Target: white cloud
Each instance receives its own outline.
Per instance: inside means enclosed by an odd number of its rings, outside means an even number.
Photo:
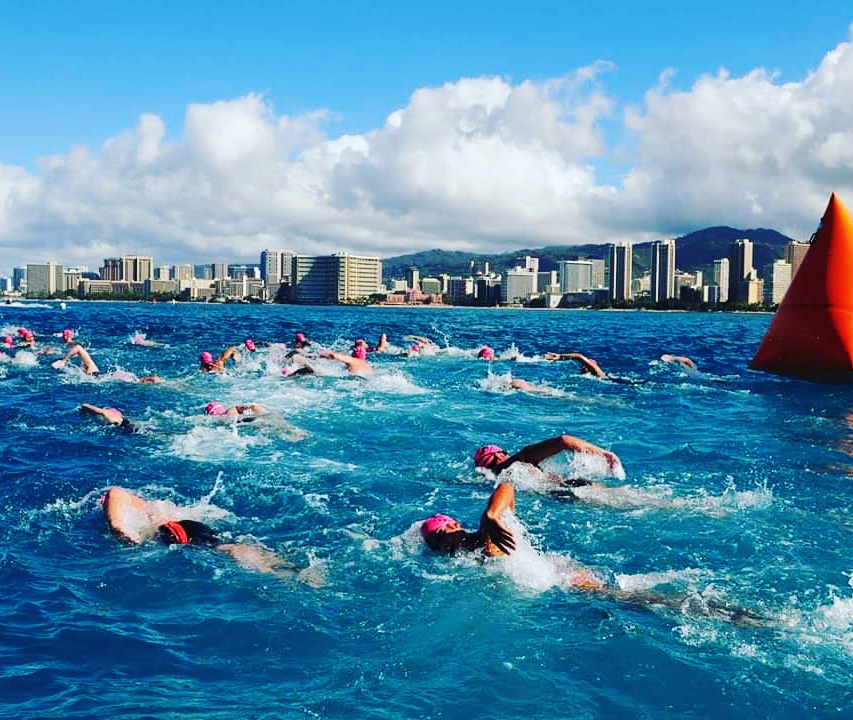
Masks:
[[[606,89],[607,75],[616,69],[604,61],[543,82],[492,77],[464,78],[440,87],[416,89],[405,107],[391,110],[384,125],[362,135],[327,136],[325,109],[298,117],[278,116],[266,98],[257,94],[188,107],[182,133],[171,139],[160,117],[144,114],[135,128],[105,140],[99,148],[74,147],[66,154],[42,158],[35,173],[0,163],[0,260],[4,266],[46,259],[97,266],[106,255],[135,252],[153,254],[157,263],[254,260],[265,247],[285,246],[310,254],[346,251],[384,256],[436,247],[485,252],[524,247],[671,236],[713,224],[772,227],[804,239],[814,230],[831,191],[853,202],[853,50],[847,42],[828,52],[819,67],[797,82],[781,83],[776,75],[760,68],[735,78],[724,70],[702,76],[686,89],[674,90],[675,70],[665,69],[638,107],[621,108]],[[617,162],[628,170],[616,179],[599,171]]]

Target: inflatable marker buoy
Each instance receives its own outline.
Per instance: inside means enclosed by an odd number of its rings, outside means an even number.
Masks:
[[[817,382],[832,383],[853,383],[853,222],[847,209],[833,193],[809,248],[782,301],[749,367],[753,369]]]

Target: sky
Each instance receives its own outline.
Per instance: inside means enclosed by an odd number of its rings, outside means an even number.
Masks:
[[[384,258],[437,248],[477,254],[547,246],[666,239],[714,225],[772,228],[799,240],[810,238],[832,193],[853,204],[853,7],[848,0],[695,3],[618,0],[588,3],[482,1],[413,3],[314,2],[44,2],[0,4],[0,274],[9,275],[12,267],[49,260],[97,269],[105,257],[127,254],[154,255],[155,264],[258,261],[262,249],[287,249],[309,255],[343,252]]]

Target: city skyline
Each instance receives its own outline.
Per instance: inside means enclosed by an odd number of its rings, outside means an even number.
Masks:
[[[76,296],[82,298],[113,296],[140,298],[156,296],[194,301],[221,301],[280,302],[302,304],[337,304],[355,302],[380,302],[398,304],[526,305],[544,307],[633,303],[637,301],[664,308],[672,304],[717,305],[732,300],[736,306],[778,306],[810,245],[792,239],[785,248],[785,256],[763,264],[761,272],[754,266],[753,241],[745,237],[730,242],[728,257],[713,260],[713,271],[708,277],[701,269],[679,270],[676,260],[676,240],[650,243],[651,267],[638,275],[634,273],[633,245],[625,242],[608,245],[608,260],[591,258],[558,260],[556,269],[541,269],[539,256],[527,255],[497,273],[487,263],[470,262],[468,274],[452,275],[447,268],[422,277],[418,266],[407,267],[404,280],[384,273],[382,259],[341,253],[323,256],[305,256],[288,249],[264,249],[257,263],[244,264],[217,262],[202,264],[155,265],[154,256],[131,255],[106,258],[96,274],[83,267],[66,268],[55,261],[15,268],[12,278],[0,276],[0,289],[5,294],[22,293],[29,297]]]
[[[8,61],[0,71],[5,99],[0,116],[0,267],[7,274],[15,263],[61,257],[69,264],[88,264],[141,249],[168,263],[204,262],[210,254],[249,262],[265,247],[295,247],[312,256],[339,251],[385,258],[435,247],[475,254],[544,246],[663,240],[713,225],[772,228],[803,240],[815,229],[830,192],[853,198],[847,98],[853,85],[852,10],[839,0],[808,8],[788,0],[761,9],[724,0],[706,8],[616,0],[604,14],[537,1],[522,6],[499,2],[384,9],[381,14],[360,0],[344,5],[327,2],[301,6],[263,3],[242,7],[212,1],[204,14],[177,6],[111,7],[100,1],[42,9],[38,3],[8,8],[0,32]]]

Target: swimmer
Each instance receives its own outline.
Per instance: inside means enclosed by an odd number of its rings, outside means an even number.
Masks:
[[[416,343],[420,346],[420,349],[432,349],[437,350],[441,349],[439,345],[429,338],[423,336],[407,335],[403,339]]]
[[[474,457],[475,466],[488,469],[497,474],[509,467],[516,462],[522,462],[537,466],[546,459],[564,451],[579,453],[586,453],[602,457],[606,460],[608,467],[613,470],[621,466],[621,462],[617,455],[580,438],[564,434],[529,445],[512,455],[496,445],[487,445],[480,448],[475,452]]]
[[[697,370],[698,368],[696,363],[690,357],[666,354],[660,355],[660,361],[667,363],[674,363],[679,364],[686,368],[693,370]]]
[[[157,539],[165,545],[186,545],[217,550],[231,557],[243,568],[284,578],[295,577],[315,587],[323,583],[320,578],[309,573],[310,568],[302,569],[282,558],[270,549],[257,544],[224,542],[210,526],[196,520],[181,519],[182,512],[178,508],[168,507],[166,503],[151,502],[121,487],[112,487],[107,490],[103,504],[106,520],[112,533],[131,544],[140,544],[148,540]]]
[[[517,540],[505,522],[506,513],[515,513],[515,495],[513,487],[508,483],[501,483],[495,488],[481,517],[478,531],[465,531],[453,517],[442,514],[433,515],[420,524],[420,534],[426,545],[434,551],[444,554],[453,554],[459,551],[480,551],[485,557],[498,557],[511,554],[516,550]],[[651,606],[662,606],[682,613],[690,604],[691,598],[665,595],[644,591],[624,590],[610,583],[591,568],[573,564],[571,569],[561,584],[565,589],[598,593],[625,602]],[[742,627],[756,627],[767,626],[767,620],[753,611],[719,602],[700,598],[696,611],[705,616],[723,620]]]
[[[357,339],[354,344],[353,350],[363,348],[367,353],[378,352],[383,352],[387,350],[388,346],[387,336],[384,332],[380,337],[379,341],[375,347],[370,347],[366,341],[362,338]]]
[[[66,344],[70,344],[74,342],[75,334],[70,328],[63,329],[62,336],[63,342]]]
[[[14,348],[14,341],[13,336],[7,335],[2,338],[0,342],[4,348],[9,349]]]
[[[281,374],[286,377],[290,377],[316,374],[315,369],[309,364],[305,358],[297,354],[290,355],[291,364],[281,369]]]
[[[495,359],[495,353],[493,349],[489,346],[483,346],[479,351],[477,357],[479,359],[490,361]]]
[[[548,388],[541,385],[538,385],[522,379],[512,379],[510,383],[510,388],[524,392],[535,394],[552,394],[555,392],[552,388]]]
[[[286,358],[290,359],[296,356],[304,354],[313,344],[310,340],[308,340],[305,334],[299,331],[295,336],[292,349],[287,353]]]
[[[210,352],[205,351],[200,354],[200,372],[224,372],[226,361],[233,360],[236,364],[242,360],[237,346],[230,346],[215,360]]]
[[[205,414],[212,416],[240,417],[247,413],[252,417],[242,418],[247,421],[252,420],[261,415],[267,414],[269,411],[265,406],[253,403],[245,404],[239,404],[228,407],[219,401],[211,401],[205,407]]]
[[[459,550],[472,551],[476,550],[488,557],[494,557],[509,554],[515,550],[516,543],[511,531],[503,524],[502,517],[507,510],[515,511],[515,494],[512,485],[502,482],[493,492],[481,517],[478,531],[465,531],[457,521],[448,515],[436,514],[422,522],[420,529],[421,536],[429,548],[435,551],[447,554],[453,554]]]
[[[564,451],[587,454],[602,457],[611,471],[622,472],[621,462],[617,455],[589,442],[570,435],[560,435],[529,445],[512,455],[496,445],[486,445],[478,449],[474,455],[474,467],[487,469],[497,475],[516,463],[525,463],[541,470],[540,463]],[[567,488],[591,485],[603,488],[600,484],[577,478],[563,478],[552,473],[545,473],[548,479],[556,484]]]
[[[601,379],[608,378],[607,374],[602,370],[596,361],[589,358],[578,352],[562,353],[546,352],[544,356],[545,360],[550,361],[554,361],[569,360],[579,362],[581,374],[588,374]]]
[[[80,358],[82,368],[84,373],[88,375],[97,375],[101,372],[98,367],[91,357],[87,350],[78,344],[74,344],[67,352],[63,358],[54,362],[52,366],[57,369],[61,369],[75,356]]]
[[[137,332],[130,338],[130,343],[134,345],[148,347],[153,347],[157,346],[156,341],[147,338],[145,334]]]
[[[374,368],[366,361],[367,350],[361,347],[356,347],[350,356],[335,352],[329,351],[324,351],[319,353],[319,357],[334,360],[343,363],[351,374],[362,376],[368,375],[372,373]]]
[[[255,343],[251,338],[244,340],[244,346],[247,352],[255,352],[257,348]]]
[[[306,336],[303,332],[297,332],[293,344],[293,350],[302,350],[310,347],[312,343]]]
[[[22,327],[17,329],[17,333],[20,338],[21,344],[24,347],[35,348],[35,342],[34,333],[30,330],[26,328]]]
[[[95,415],[104,420],[107,424],[120,427],[124,429],[132,430],[132,423],[124,417],[120,410],[114,407],[104,408],[88,404],[82,404],[79,409],[82,412]]]
[[[164,382],[164,380],[161,376],[153,375],[147,375],[138,378],[137,382],[141,384],[155,384]]]

